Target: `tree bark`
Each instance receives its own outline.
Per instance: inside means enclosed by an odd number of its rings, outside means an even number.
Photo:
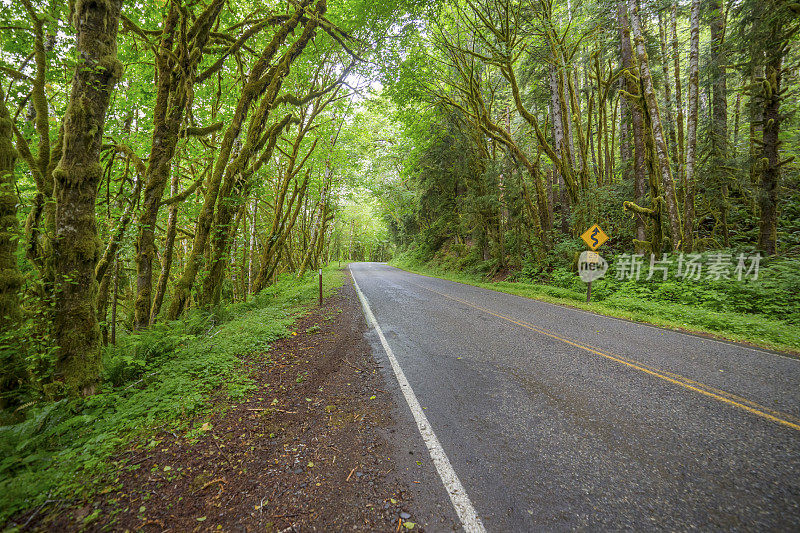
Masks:
[[[253,294],[253,285],[257,268],[256,262],[258,258],[256,237],[257,233],[258,205],[255,197],[252,202],[252,217],[249,252],[248,262],[247,283],[247,294]]]
[[[19,228],[17,217],[17,207],[19,200],[16,193],[15,167],[17,154],[12,141],[12,128],[11,117],[5,103],[5,96],[0,83],[0,319],[5,327],[10,328],[17,324],[21,316],[18,293],[23,281],[17,263],[17,240]]]
[[[55,378],[63,383],[69,393],[92,394],[99,379],[100,365],[100,335],[96,312],[97,281],[94,273],[100,251],[95,216],[95,205],[97,189],[102,173],[99,158],[106,113],[113,88],[121,75],[122,66],[116,56],[118,27],[122,0],[106,0],[102,2],[79,0],[74,5],[73,22],[76,32],[76,57],[80,58],[74,72],[70,98],[64,119],[63,153],[54,173],[56,206],[55,223],[54,264],[56,285],[53,328],[57,352]]]
[[[677,16],[678,0],[674,0],[671,11],[671,27],[672,49],[674,68],[677,134],[677,147],[678,175],[679,181],[683,182],[685,169],[685,141],[684,118],[682,91],[680,59],[680,51],[678,43],[677,30]]]
[[[180,202],[175,202],[169,206],[167,225],[163,251],[161,270],[157,284],[156,290],[149,315],[150,324],[154,324],[160,311],[167,288],[173,260],[174,250],[174,242],[177,235],[177,229],[178,213]],[[180,173],[176,169],[171,180],[170,192],[172,197],[176,196],[179,192]]]
[[[772,52],[765,69],[766,78],[764,84],[764,120],[762,132],[762,155],[761,162],[762,168],[760,184],[759,204],[761,215],[759,226],[759,248],[769,255],[774,255],[777,251],[778,191],[780,176],[779,148],[781,143],[779,139],[781,118],[780,108],[781,104],[782,64],[783,54]]]
[[[198,67],[212,28],[224,4],[224,0],[213,0],[189,33],[193,38],[186,43],[186,28],[188,13],[179,9],[177,2],[172,2],[170,11],[165,22],[157,59],[158,85],[156,103],[154,111],[154,128],[147,172],[143,203],[139,223],[139,236],[137,242],[137,292],[134,308],[134,328],[143,330],[151,323],[152,265],[155,255],[155,229],[162,197],[168,179],[180,132],[190,102]],[[174,47],[175,35],[181,33],[178,48]],[[182,24],[180,32],[177,27]]]
[[[709,0],[711,43],[710,49],[711,57],[710,69],[712,85],[712,153],[711,157],[712,167],[712,174],[716,177],[715,184],[719,189],[719,196],[718,204],[724,246],[729,247],[729,234],[727,218],[728,208],[728,190],[726,166],[728,162],[728,156],[727,87],[726,71],[727,57],[725,46],[725,14],[721,0]]]
[[[693,251],[694,219],[695,203],[694,194],[696,157],[697,151],[697,135],[699,88],[699,30],[700,0],[692,0],[692,4],[690,20],[690,47],[688,93],[687,132],[686,163],[684,189],[684,225],[683,230],[684,244],[683,249]]]
[[[673,177],[668,154],[668,148],[664,136],[663,125],[660,115],[656,94],[652,79],[642,30],[638,4],[635,0],[630,0],[631,21],[639,67],[640,78],[643,90],[646,110],[649,116],[654,144],[657,168],[661,183],[666,204],[671,236],[671,243],[673,250],[677,250],[683,242],[681,222],[677,202]]]
[[[634,63],[633,52],[630,39],[629,24],[625,0],[621,0],[618,4],[618,14],[621,45],[621,59],[623,68],[630,73],[623,78],[627,92],[635,100],[628,103],[631,118],[633,143],[633,158],[632,177],[634,181],[634,198],[637,205],[642,205],[645,195],[647,176],[644,122],[639,85],[639,72],[637,67]],[[645,221],[641,215],[637,214],[636,219],[635,239],[642,242],[646,240]],[[630,154],[630,147],[627,152]]]
[[[229,178],[236,176],[242,169],[244,158],[237,157],[234,167],[227,168],[234,141],[239,135],[244,121],[254,100],[266,92],[259,109],[261,120],[254,126],[262,127],[293,61],[302,51],[315,34],[320,18],[326,12],[326,0],[318,0],[311,17],[307,18],[303,32],[300,36],[284,54],[279,62],[265,73],[267,67],[290,32],[294,31],[302,19],[308,16],[307,7],[311,1],[304,1],[298,4],[293,15],[275,34],[252,69],[247,83],[244,88],[232,121],[225,134],[197,223],[194,242],[183,273],[176,285],[173,297],[168,313],[168,319],[173,320],[183,312],[201,264],[211,231],[216,201],[218,197],[224,174]]]

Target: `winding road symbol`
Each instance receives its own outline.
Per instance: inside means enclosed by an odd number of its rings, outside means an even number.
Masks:
[[[600,247],[603,243],[607,241],[609,237],[605,234],[599,226],[596,223],[580,236],[591,250],[595,250]]]
[[[595,227],[590,237],[593,243],[594,248],[599,246],[599,242],[597,238],[596,237],[600,230],[599,227]]]

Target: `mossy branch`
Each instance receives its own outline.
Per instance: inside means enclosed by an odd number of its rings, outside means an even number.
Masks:
[[[203,82],[221,69],[225,61],[230,55],[238,52],[244,45],[247,40],[268,25],[268,22],[263,22],[253,26],[246,31],[236,40],[232,43],[218,60],[207,69],[197,76],[196,81],[198,84]]]
[[[211,169],[211,165],[210,164],[206,169],[187,189],[176,195],[161,202],[160,206],[166,206],[181,202],[193,193],[203,182]]]
[[[144,179],[146,172],[146,168],[143,162],[133,150],[130,146],[120,143],[109,146],[118,153],[125,154],[133,163],[140,180]],[[102,149],[106,149],[105,145]]]
[[[33,79],[21,72],[12,68],[0,65],[0,70],[12,78],[30,83],[33,83]]]
[[[225,124],[223,121],[221,121],[204,127],[200,127],[192,126],[184,128],[181,132],[181,137],[204,137],[221,130]]]
[[[649,208],[642,207],[633,202],[625,201],[623,204],[623,206],[626,211],[630,211],[634,213],[652,218],[654,218],[659,214],[658,210]]]

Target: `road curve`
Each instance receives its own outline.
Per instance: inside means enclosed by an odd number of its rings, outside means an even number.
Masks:
[[[721,342],[411,273],[377,263],[354,263],[349,266],[386,340],[486,530],[490,531],[631,530],[800,530],[800,360],[731,343]],[[386,361],[386,351],[377,337],[370,335],[378,360]],[[414,423],[409,414],[401,423]],[[443,487],[438,494],[447,500]]]

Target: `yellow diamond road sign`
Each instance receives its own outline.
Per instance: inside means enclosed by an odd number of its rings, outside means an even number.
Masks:
[[[595,224],[580,236],[593,251],[600,247],[603,243],[607,241],[609,237],[601,230],[599,226]]]

